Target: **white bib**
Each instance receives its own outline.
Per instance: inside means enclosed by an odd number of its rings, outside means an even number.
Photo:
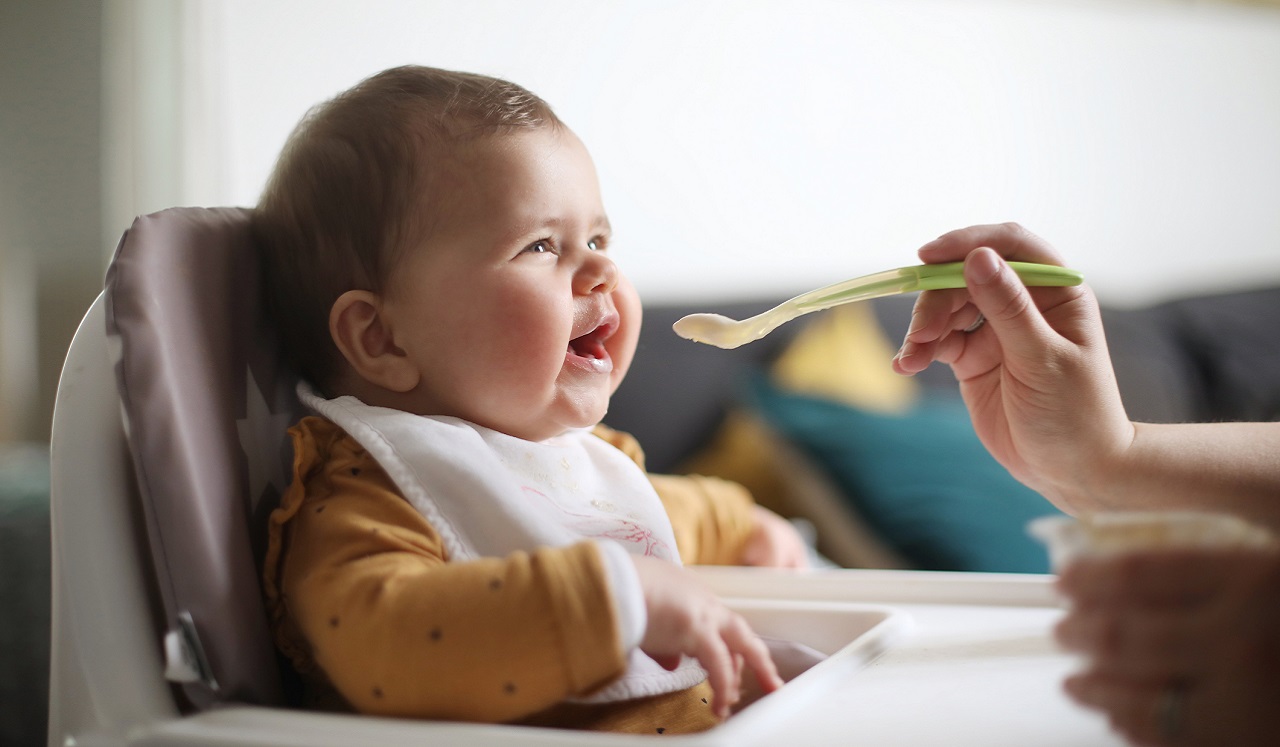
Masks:
[[[542,442],[525,441],[454,417],[428,417],[365,404],[351,395],[325,401],[305,383],[298,384],[300,401],[342,428],[380,464],[405,497],[439,533],[451,561],[506,556],[513,552],[567,546],[588,539],[616,542],[631,554],[656,557],[680,564],[672,528],[662,503],[643,471],[622,452],[582,428]],[[609,702],[651,696],[685,689],[703,681],[706,672],[689,659],[671,673],[635,647],[630,653],[627,672],[605,688],[577,702]]]

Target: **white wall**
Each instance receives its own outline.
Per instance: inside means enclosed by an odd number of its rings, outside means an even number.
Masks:
[[[67,347],[79,320],[101,286],[105,263],[100,245],[101,203],[100,125],[101,7],[76,0],[5,0],[0,3],[0,440],[46,441],[57,381]]]
[[[203,134],[188,138],[187,153],[208,166],[199,200],[252,205],[291,126],[308,107],[382,68],[409,62],[495,74],[522,83],[549,100],[595,154],[624,266],[647,299],[722,298],[796,291],[914,260],[914,248],[944,230],[976,222],[1017,220],[1053,240],[1109,302],[1138,303],[1189,292],[1280,281],[1280,11],[1172,2],[1076,2],[1041,0],[703,0],[699,2],[557,0],[553,2],[233,0],[188,4],[201,32],[194,66]]]

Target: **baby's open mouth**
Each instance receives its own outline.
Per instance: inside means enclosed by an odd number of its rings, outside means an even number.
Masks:
[[[583,362],[598,372],[607,372],[612,369],[612,360],[605,346],[605,341],[614,334],[618,326],[617,315],[610,315],[588,332],[570,340],[567,349],[567,353],[570,358]]]

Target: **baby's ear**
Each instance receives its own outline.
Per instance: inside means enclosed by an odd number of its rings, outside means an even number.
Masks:
[[[382,300],[376,294],[361,290],[350,290],[341,295],[331,308],[329,320],[330,334],[341,353],[358,376],[370,383],[387,390],[399,393],[407,392],[417,386],[421,375],[402,349],[396,346],[383,314]]]

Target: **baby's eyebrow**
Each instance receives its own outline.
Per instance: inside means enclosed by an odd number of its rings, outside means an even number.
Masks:
[[[542,217],[532,217],[520,222],[520,227],[513,233],[513,237],[524,238],[538,233],[546,229],[561,229],[571,221],[559,216]],[[607,215],[599,214],[588,221],[589,230],[594,233],[612,234],[612,227]]]

